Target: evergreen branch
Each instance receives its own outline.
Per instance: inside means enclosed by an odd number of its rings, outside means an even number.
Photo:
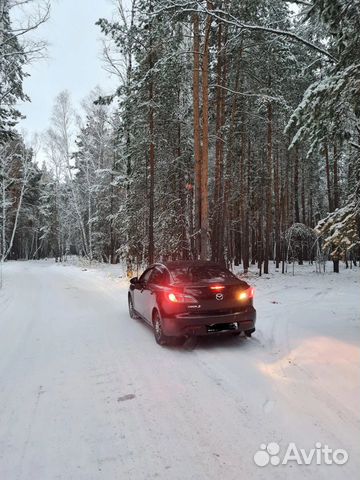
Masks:
[[[220,9],[210,10],[203,5],[199,4],[199,8],[191,7],[184,8],[185,5],[192,5],[192,3],[178,4],[174,3],[171,5],[155,11],[153,15],[156,16],[166,11],[174,10],[179,8],[182,12],[193,13],[204,13],[216,19],[234,27],[239,28],[243,31],[247,30],[255,32],[262,32],[276,35],[288,38],[297,41],[314,50],[326,57],[333,63],[337,63],[338,61],[331,53],[310,41],[302,37],[291,31],[278,29],[260,25],[253,25],[247,24],[239,20],[233,15]]]

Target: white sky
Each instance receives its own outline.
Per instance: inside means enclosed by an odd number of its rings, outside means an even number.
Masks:
[[[75,107],[98,84],[107,93],[112,92],[115,87],[115,79],[102,69],[101,53],[102,49],[101,41],[104,37],[95,22],[101,17],[111,19],[113,8],[112,0],[52,0],[51,17],[47,23],[39,28],[37,36],[49,42],[48,54],[49,58],[35,63],[26,69],[32,75],[25,80],[24,89],[31,99],[31,103],[19,104],[19,109],[27,118],[19,123],[19,129],[24,130],[30,135],[36,132],[40,133],[48,128],[54,99],[59,92],[65,89],[70,91]]]

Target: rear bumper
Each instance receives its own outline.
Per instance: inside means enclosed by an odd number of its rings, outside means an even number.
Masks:
[[[205,316],[200,315],[192,316],[184,314],[176,315],[174,317],[166,318],[162,317],[163,329],[164,334],[168,336],[199,336],[219,334],[231,334],[238,332],[246,331],[255,329],[256,317],[256,311],[253,306],[249,306],[246,310],[236,313],[227,314],[223,315]],[[209,326],[221,324],[224,325],[233,324],[237,324],[236,328],[230,330],[226,329],[214,332],[208,330]]]

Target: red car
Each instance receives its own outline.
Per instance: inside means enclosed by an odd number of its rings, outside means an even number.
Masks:
[[[175,337],[183,337],[222,334],[239,334],[243,331],[249,338],[255,330],[256,312],[253,306],[254,289],[229,271],[216,263],[206,261],[177,261],[155,264],[146,269],[140,278],[135,277],[130,280],[130,286],[128,295],[129,313],[132,318],[139,317],[153,327],[155,338],[158,344],[164,345]]]

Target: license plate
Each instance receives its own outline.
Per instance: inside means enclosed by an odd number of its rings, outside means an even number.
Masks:
[[[236,322],[232,322],[234,323],[220,324],[208,325],[207,328],[207,332],[209,333],[213,333],[227,331],[237,330],[238,328],[238,323]]]

